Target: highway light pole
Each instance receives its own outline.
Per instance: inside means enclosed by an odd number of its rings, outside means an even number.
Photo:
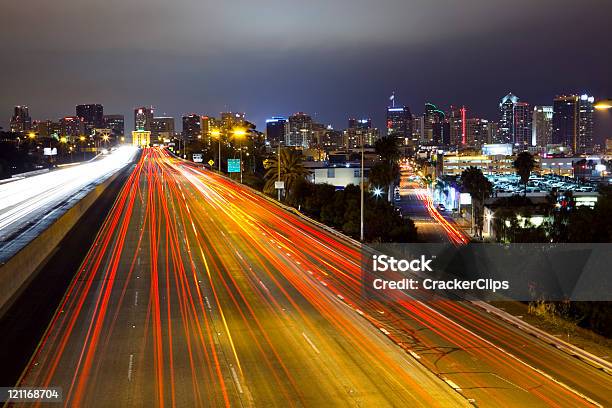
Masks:
[[[278,160],[277,158],[278,164],[278,180],[280,186],[281,176],[281,142],[279,139],[278,148]],[[278,188],[278,200],[280,203],[281,199],[281,190],[282,189]]]
[[[245,129],[240,128],[236,128],[233,132],[234,136],[238,139],[239,143],[240,157],[240,183],[243,183],[242,154],[242,138],[246,136],[247,133],[246,133]]]
[[[361,138],[361,159],[360,182],[360,239],[362,243],[364,240],[364,138],[362,133]]]
[[[221,173],[221,133],[219,129],[214,129],[211,131],[211,135],[216,138],[218,138],[218,172]]]

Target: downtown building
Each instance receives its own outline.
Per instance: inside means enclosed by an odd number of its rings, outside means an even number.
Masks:
[[[448,143],[449,136],[445,134],[445,130],[448,130],[445,125],[446,117],[445,113],[441,110],[437,108],[437,106],[431,103],[426,103],[421,128],[420,141],[424,144],[430,144],[437,145],[446,144],[445,139]]]
[[[151,123],[151,140],[156,141],[161,141],[170,140],[174,137],[175,133],[175,121],[174,117],[164,116],[154,116]]]
[[[21,133],[31,130],[32,125],[32,121],[29,112],[28,106],[22,105],[18,105],[14,107],[13,114],[11,118],[9,127],[11,132]]]
[[[354,149],[362,146],[362,144],[366,146],[373,146],[376,141],[379,137],[378,129],[372,127],[372,122],[370,118],[364,118],[360,119],[350,118],[348,121],[348,127],[345,132],[345,142],[343,143],[347,149]]]
[[[532,121],[533,113],[530,104],[520,101],[516,95],[510,93],[503,97],[499,105],[501,115],[499,123],[499,137],[497,141],[501,143],[511,143],[520,148],[525,148],[531,144],[532,138]]]
[[[273,147],[285,142],[285,140],[289,132],[289,124],[287,118],[281,117],[274,117],[266,120],[266,144]]]
[[[112,134],[115,139],[119,139],[124,137],[125,133],[125,119],[124,115],[120,114],[110,114],[108,115],[104,115],[103,118],[104,128],[110,129]]]
[[[552,144],[552,128],[553,106],[534,106],[532,120],[532,146],[536,146],[544,149],[547,145]]]
[[[75,116],[67,116],[59,120],[60,130],[60,137],[66,137],[68,141],[74,142],[84,135],[85,129],[84,123],[81,117]]]
[[[407,106],[397,107],[393,106],[391,107],[387,107],[386,118],[387,136],[395,137],[398,141],[398,144],[402,146],[407,146],[411,144],[413,136],[413,118],[410,110]]]
[[[457,107],[451,106],[447,117],[449,133],[449,145],[455,147],[465,146],[467,143],[467,109],[465,106]]]
[[[552,142],[566,147],[576,154],[590,153],[593,148],[593,108],[594,98],[585,94],[583,95],[563,95],[555,97],[553,101],[552,134]]]
[[[85,135],[89,136],[93,135],[95,129],[99,129],[104,127],[104,116],[103,105],[99,104],[82,104],[76,106],[75,112],[77,117],[81,119],[83,123]]]
[[[202,135],[201,120],[201,116],[194,113],[193,113],[182,116],[182,138],[185,140],[190,140],[201,139]]]
[[[313,138],[312,134],[313,130],[313,120],[310,116],[302,112],[298,112],[288,117],[289,131],[286,137],[285,144],[288,146],[309,148]]]
[[[154,116],[154,111],[153,107],[139,107],[134,109],[134,129],[137,131],[148,131],[150,132],[152,128],[152,124]]]

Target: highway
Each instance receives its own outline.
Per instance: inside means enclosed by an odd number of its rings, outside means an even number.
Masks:
[[[123,146],[113,151],[109,154],[81,164],[67,166],[53,171],[0,184],[0,262],[5,261],[38,235],[56,219],[85,195],[92,189],[132,161],[136,150],[130,146]]]
[[[400,189],[400,196],[401,200],[397,204],[401,209],[403,214],[411,218],[414,222],[417,228],[419,234],[419,238],[424,242],[433,243],[452,243],[456,245],[463,245],[470,241],[468,236],[452,221],[447,219],[434,205],[431,197],[427,190],[417,182],[409,179],[412,174],[408,169],[403,167],[401,170]]]
[[[66,406],[237,406],[464,406],[471,402],[478,406],[612,406],[611,376],[492,317],[465,302],[432,299],[396,292],[386,301],[376,301],[362,295],[359,247],[288,212],[255,193],[215,174],[173,158],[163,150],[147,149],[117,200],[19,384],[23,386],[62,386]]]
[[[62,386],[65,406],[403,406],[467,406],[466,399],[399,348],[321,281],[324,270],[298,248],[315,242],[325,251],[330,237],[305,225],[306,231],[288,229],[298,219],[234,183],[171,158],[163,150],[147,149],[117,200],[79,271],[22,379],[20,385]]]

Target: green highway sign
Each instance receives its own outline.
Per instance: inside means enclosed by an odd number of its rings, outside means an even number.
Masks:
[[[241,170],[240,159],[228,159],[228,172],[231,173],[240,173]]]

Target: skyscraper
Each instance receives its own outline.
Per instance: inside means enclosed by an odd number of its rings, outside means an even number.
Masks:
[[[350,118],[348,122],[348,127],[346,131],[346,139],[345,146],[349,149],[353,149],[361,146],[362,142],[367,146],[372,146],[378,138],[378,129],[372,127],[372,122],[370,118],[364,118],[360,119]]]
[[[532,133],[532,121],[533,113],[529,103],[519,101],[514,104],[513,115],[513,122],[512,143],[516,146],[525,147],[531,145]]]
[[[14,112],[10,122],[10,128],[11,132],[25,132],[30,130],[32,122],[29,113],[29,108],[24,105],[19,105],[14,107]]]
[[[74,116],[66,116],[60,120],[60,137],[66,137],[72,141],[78,139],[84,132],[84,125],[83,121],[80,117]]]
[[[594,97],[584,94],[579,97],[578,119],[577,126],[578,124],[576,147],[578,153],[590,153],[593,148],[593,127]]]
[[[223,133],[229,134],[235,127],[239,127],[244,126],[245,122],[246,122],[245,113],[239,112],[223,112],[219,115],[221,115],[221,129]]]
[[[531,143],[533,146],[544,147],[547,145],[552,143],[552,128],[553,106],[535,106],[533,110],[532,125],[532,138]]]
[[[402,107],[388,107],[387,110],[386,115],[387,135],[396,137],[400,145],[406,146],[412,141],[413,121],[411,111],[406,105]]]
[[[511,143],[517,146],[526,146],[531,144],[532,133],[531,126],[533,113],[529,104],[518,100],[520,99],[515,95],[511,93],[503,97],[499,106],[501,114],[499,125],[499,142],[504,143]]]
[[[444,112],[436,107],[438,106],[431,103],[425,103],[425,110],[423,120],[423,128],[422,132],[423,136],[423,141],[435,144],[439,144],[443,143],[443,136],[445,116]]]
[[[201,116],[197,114],[193,113],[191,114],[187,114],[182,117],[182,124],[183,128],[182,135],[184,139],[192,140],[196,139],[201,138]]]
[[[503,97],[499,106],[501,114],[501,117],[499,123],[499,138],[501,143],[514,143],[514,139],[513,135],[514,131],[514,106],[519,100],[519,98],[511,93],[510,93]]]
[[[472,147],[480,147],[484,144],[489,142],[488,128],[489,130],[489,121],[485,119],[474,118],[466,119],[466,145]]]
[[[555,97],[553,101],[553,126],[552,135],[553,143],[558,144],[562,144],[570,148],[575,153],[585,153],[590,151],[593,146],[593,107],[594,97],[585,94],[580,96],[576,95],[563,95]]]
[[[467,144],[467,109],[465,106],[459,107],[450,106],[450,111],[448,116],[449,130],[449,142],[451,146],[461,146]]]
[[[298,112],[288,117],[289,127],[289,132],[286,138],[286,146],[295,146],[309,148],[312,137],[312,132],[313,122],[311,116],[308,115],[302,112]]]
[[[84,132],[88,135],[93,134],[93,130],[97,128],[102,128],[104,125],[104,119],[103,106],[100,104],[84,104],[76,106],[76,116],[82,120],[84,127]]]
[[[274,117],[266,120],[266,139],[270,146],[278,146],[280,142],[284,143],[289,127],[287,119],[283,117]]]
[[[160,140],[166,139],[170,139],[174,136],[175,130],[175,121],[174,117],[164,116],[158,117],[153,117],[151,124],[151,133],[150,137],[152,141],[156,142]]]
[[[115,138],[123,137],[125,134],[125,120],[124,115],[118,114],[113,114],[109,115],[104,115],[103,120],[105,128],[110,129],[112,133]]]
[[[151,128],[154,115],[154,109],[151,107],[139,107],[134,110],[134,119],[135,127],[134,127],[136,131],[151,131]]]
[[[568,96],[562,95],[554,98],[553,103],[553,133],[552,138],[554,144],[561,144],[569,147],[573,149],[575,147],[578,111],[577,97],[573,95]]]

